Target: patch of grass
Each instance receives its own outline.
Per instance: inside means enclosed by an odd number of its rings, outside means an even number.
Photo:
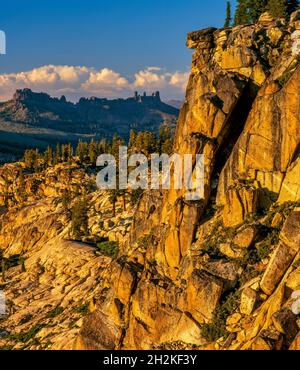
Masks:
[[[270,248],[270,244],[264,243],[260,245],[256,250],[257,259],[260,261],[261,261],[268,257],[272,251]]]
[[[10,339],[15,340],[19,342],[26,343],[35,338],[35,337],[40,330],[46,326],[43,324],[38,324],[36,325],[35,325],[26,332],[21,332],[17,334],[14,334],[10,335]]]
[[[84,304],[76,308],[75,309],[76,312],[81,314],[83,315],[87,315],[89,311],[89,304],[87,303]]]
[[[256,278],[257,277],[261,274],[260,271],[259,271],[254,267],[250,265],[248,266],[246,266],[241,276],[240,277],[238,282],[238,286],[242,286],[246,283],[252,279]]]
[[[226,295],[215,311],[213,317],[212,322],[208,324],[204,324],[201,329],[201,335],[210,342],[214,342],[223,337],[227,338],[229,334],[226,329],[226,321],[228,317],[235,311],[239,304],[240,298],[240,292],[233,292]]]
[[[107,256],[114,258],[117,256],[119,247],[118,243],[113,241],[105,241],[97,243],[97,247],[101,253]]]
[[[59,315],[64,311],[64,308],[59,306],[55,308],[47,314],[47,318],[54,318]]]
[[[12,350],[13,347],[11,346],[0,346],[0,352],[1,350],[8,351]]]
[[[226,259],[226,255],[225,257],[220,251],[220,244],[225,243],[232,240],[236,234],[236,228],[227,228],[225,227],[221,224],[217,224],[216,227],[216,232],[211,235],[208,239],[203,242],[203,246],[206,247],[202,250],[206,253],[213,259]]]

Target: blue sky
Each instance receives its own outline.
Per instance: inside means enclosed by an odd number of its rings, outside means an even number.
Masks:
[[[1,0],[0,29],[6,32],[7,40],[7,55],[0,57],[0,74],[6,74],[27,71],[40,67],[49,65],[70,66],[83,66],[99,70],[107,68],[130,80],[139,71],[144,71],[148,66],[161,67],[165,73],[184,72],[188,70],[191,60],[191,52],[185,48],[185,38],[187,32],[211,26],[222,26],[224,21],[226,0],[207,1],[201,0],[87,0],[83,1],[73,0],[45,0],[41,1],[33,0]]]

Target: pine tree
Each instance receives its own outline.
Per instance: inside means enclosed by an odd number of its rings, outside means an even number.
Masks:
[[[111,154],[113,155],[117,158],[119,154],[119,148],[122,144],[123,142],[120,137],[116,134],[113,137],[112,141],[111,150]]]
[[[44,154],[44,159],[45,167],[50,166],[52,165],[53,161],[53,153],[51,147],[48,146]]]
[[[131,130],[130,132],[129,145],[128,143],[129,149],[129,150],[133,150],[135,148],[136,134],[135,130]]]
[[[34,167],[36,162],[36,151],[31,149],[29,149],[25,151],[23,160],[25,163],[31,170],[35,168]]]
[[[282,17],[286,17],[287,15],[287,13],[286,0],[269,0],[268,5],[268,10],[272,15],[273,17],[277,18]]]
[[[160,154],[164,153],[167,154],[171,154],[173,150],[173,136],[171,131],[169,127],[164,127],[163,125],[160,130],[160,136],[158,145],[159,147],[159,152]]]
[[[103,154],[109,153],[110,149],[109,148],[109,144],[107,140],[106,139],[102,139],[98,144],[98,149],[99,155],[105,153]]]
[[[257,22],[261,14],[267,11],[268,1],[269,0],[249,0],[249,11],[250,21],[253,23]]]
[[[257,22],[257,21],[261,14],[267,10],[268,8],[268,0],[238,0],[238,2],[234,18],[234,25],[249,24]]]
[[[77,145],[76,149],[75,153],[76,151],[76,156],[79,157],[79,162],[82,164],[84,160],[85,157],[84,152],[83,142],[80,140]]]
[[[87,203],[87,199],[83,198],[76,201],[72,208],[71,217],[71,226],[73,237],[79,240],[84,236],[87,236],[88,232],[88,216],[87,214],[88,210]]]
[[[34,154],[34,172],[36,173],[40,172],[41,168],[40,165],[40,161],[41,157],[38,149],[35,149]]]
[[[56,164],[60,163],[61,159],[61,150],[60,145],[61,144],[57,143],[56,148],[54,160],[55,164]]]
[[[118,195],[117,190],[113,189],[111,190],[109,190],[109,200],[113,207],[112,217],[115,217],[116,215],[116,204]]]
[[[231,5],[229,1],[227,1],[226,12],[226,16],[224,26],[224,28],[230,27],[231,21],[232,20],[231,17]]]
[[[68,154],[68,158],[69,162],[72,162],[73,156],[73,151],[74,153],[73,148],[73,147],[71,143],[70,142],[67,146]]]
[[[234,25],[238,25],[245,24],[249,23],[248,6],[248,0],[238,0],[234,18]]]
[[[90,162],[92,166],[96,166],[96,162],[98,157],[98,144],[94,141],[92,140],[89,145],[89,156]]]

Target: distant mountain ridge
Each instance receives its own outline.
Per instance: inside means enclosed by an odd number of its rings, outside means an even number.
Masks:
[[[12,100],[0,104],[0,153],[18,153],[29,147],[37,147],[42,149],[57,142],[75,142],[81,139],[98,139],[103,137],[110,138],[116,133],[127,139],[132,128],[138,131],[143,130],[158,132],[161,125],[167,125],[174,128],[180,110],[161,101],[159,91],[148,96],[144,92],[141,96],[136,92],[132,98],[111,100],[104,98],[82,98],[76,103],[68,102],[65,96],[54,98],[45,93],[36,93],[29,89],[16,90]]]

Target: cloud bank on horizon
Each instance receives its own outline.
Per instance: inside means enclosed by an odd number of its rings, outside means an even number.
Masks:
[[[81,97],[86,97],[95,96],[111,98],[131,96],[134,90],[151,92],[159,90],[164,99],[183,99],[189,75],[189,72],[169,72],[159,67],[148,67],[135,73],[131,78],[124,76],[118,72],[109,68],[105,68],[98,70],[90,67],[80,66],[52,65],[47,65],[24,72],[4,74],[0,74],[0,101],[10,100],[16,89],[29,88],[38,92],[45,92],[53,96],[58,96],[65,95],[69,100],[76,101]]]

